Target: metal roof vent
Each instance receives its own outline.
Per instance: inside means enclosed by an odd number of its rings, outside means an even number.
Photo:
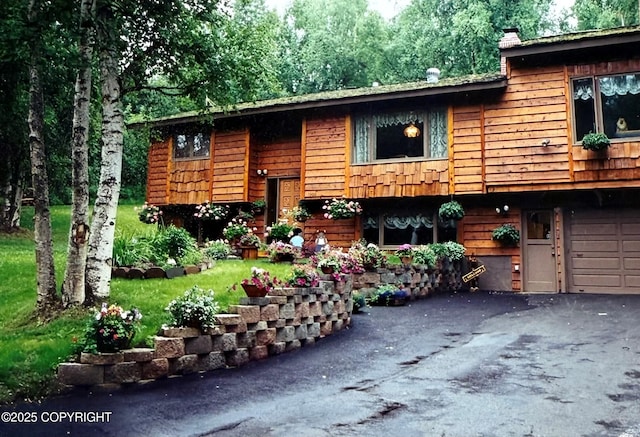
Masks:
[[[428,69],[427,70],[426,75],[426,79],[427,83],[436,83],[439,81],[440,71],[438,68],[433,67]]]

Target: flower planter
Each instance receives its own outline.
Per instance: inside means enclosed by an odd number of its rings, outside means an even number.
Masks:
[[[242,259],[254,260],[258,258],[258,248],[255,246],[240,246],[241,254]]]
[[[165,270],[165,274],[168,279],[171,279],[176,277],[183,276],[185,275],[185,271],[183,267],[173,267]]]
[[[321,267],[321,271],[325,274],[331,274],[335,271],[333,267],[325,266],[326,267]]]
[[[242,284],[242,286],[245,292],[248,297],[262,297],[266,296],[268,292],[266,288],[262,287],[258,287],[257,285],[253,284]]]
[[[402,264],[405,266],[409,266],[412,264],[413,258],[412,256],[402,256],[401,259]]]

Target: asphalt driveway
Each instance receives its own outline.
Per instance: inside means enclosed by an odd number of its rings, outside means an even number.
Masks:
[[[110,393],[90,393],[82,390],[35,405],[21,405],[14,409],[3,409],[0,436],[204,436],[226,437],[424,436],[451,437],[492,436],[597,436],[640,437],[640,296],[490,294],[481,292],[437,296],[402,307],[375,307],[353,317],[352,327],[306,348],[238,368],[178,378]],[[34,423],[7,423],[6,419],[30,420]]]

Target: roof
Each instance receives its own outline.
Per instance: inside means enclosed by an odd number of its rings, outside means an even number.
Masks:
[[[425,81],[347,89],[284,97],[275,99],[241,103],[229,108],[213,107],[203,111],[195,111],[158,118],[147,122],[138,122],[129,126],[148,124],[159,126],[192,122],[207,116],[212,116],[217,119],[259,114],[319,108],[337,106],[429,96],[438,96],[501,88],[506,87],[506,76],[494,73],[489,74],[473,75],[442,79],[435,83]]]
[[[593,48],[597,48],[614,44],[640,43],[640,26],[607,29],[583,31],[559,35],[550,36],[524,41],[520,44],[515,46],[502,49],[501,54],[507,58],[531,55],[549,54]]]

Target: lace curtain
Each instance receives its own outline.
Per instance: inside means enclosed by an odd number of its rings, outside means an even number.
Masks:
[[[419,214],[415,216],[386,216],[384,219],[384,224],[385,228],[390,229],[399,229],[403,230],[408,228],[410,226],[415,229],[419,228],[423,226],[427,228],[433,228],[433,223],[431,218],[423,216]]]
[[[402,113],[396,113],[380,114],[376,115],[372,118],[365,116],[355,118],[354,123],[355,129],[354,150],[353,163],[362,163],[369,162],[370,148],[373,125],[376,127],[385,127],[397,125],[407,125],[412,122],[417,123],[424,122],[423,117],[412,112],[406,112]],[[435,158],[446,157],[448,152],[447,117],[447,111],[440,109],[427,114],[429,134],[430,157]]]
[[[629,94],[640,94],[640,74],[627,74],[623,75],[602,77],[598,79],[599,88],[602,95],[609,97],[617,95],[621,96]],[[573,96],[574,100],[588,100],[594,98],[593,83],[592,79],[582,79],[574,81],[574,92]]]
[[[448,149],[447,120],[447,113],[443,110],[442,110],[429,113],[430,155],[431,158],[441,158],[447,156]]]

